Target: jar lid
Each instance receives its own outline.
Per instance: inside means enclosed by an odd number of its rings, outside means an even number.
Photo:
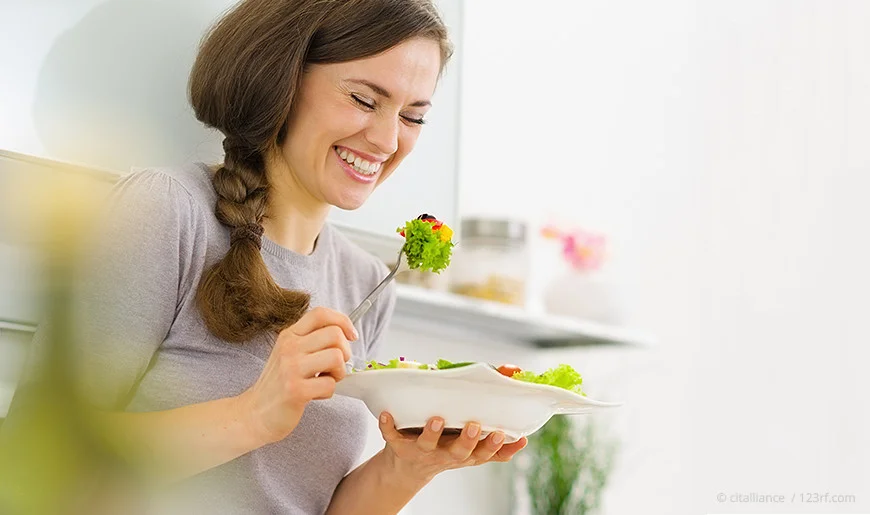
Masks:
[[[488,218],[467,218],[462,220],[462,238],[484,238],[496,240],[501,240],[514,243],[521,243],[525,241],[526,235],[526,224],[511,220]]]

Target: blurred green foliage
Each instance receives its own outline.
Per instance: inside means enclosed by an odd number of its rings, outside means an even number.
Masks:
[[[582,416],[555,415],[540,430],[530,436],[527,448],[520,456],[519,465],[530,500],[533,515],[591,515],[600,507],[601,498],[613,468],[619,444],[614,440],[602,438],[594,417]]]

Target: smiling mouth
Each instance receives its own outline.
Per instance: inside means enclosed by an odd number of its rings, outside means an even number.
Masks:
[[[353,153],[346,149],[335,146],[334,148],[340,158],[346,162],[353,170],[362,175],[367,176],[373,176],[379,172],[382,163],[372,163],[353,154]]]

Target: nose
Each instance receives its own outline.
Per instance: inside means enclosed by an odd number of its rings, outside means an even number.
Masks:
[[[380,153],[391,155],[395,153],[398,149],[398,142],[400,126],[400,122],[397,117],[379,117],[366,131],[365,136],[367,141],[377,148]]]

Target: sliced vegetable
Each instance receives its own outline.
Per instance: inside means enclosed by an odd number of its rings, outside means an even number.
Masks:
[[[521,368],[517,366],[509,364],[498,366],[497,371],[500,373],[508,377],[512,377],[516,374],[522,372]]]
[[[401,357],[392,359],[386,364],[375,361],[371,361],[367,362],[366,370],[387,369],[407,368],[412,369],[422,369],[426,370],[430,368],[429,365],[413,361],[407,360],[402,355]]]

